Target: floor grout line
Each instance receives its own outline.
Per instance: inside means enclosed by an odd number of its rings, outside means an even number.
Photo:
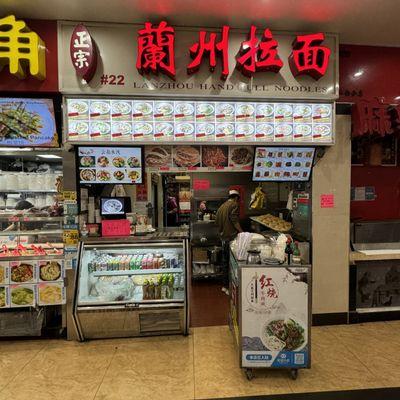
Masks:
[[[28,364],[32,362],[37,356],[49,346],[49,344],[44,344],[43,347],[38,350],[31,358],[31,359],[26,362],[22,367],[19,372],[12,377],[9,382],[8,381],[4,387],[0,389],[0,394],[21,374]]]
[[[94,395],[93,400],[95,400],[96,397],[104,381],[104,379],[108,371],[115,356],[118,350],[118,346],[116,346],[113,353],[109,363],[106,368],[104,372],[100,383]]]
[[[363,365],[373,377],[378,378],[372,370],[371,371],[367,364],[363,362],[363,361],[357,354],[357,353],[352,350],[351,347],[350,347],[343,342],[342,344],[359,362],[359,363]],[[330,333],[337,339],[340,340],[340,337],[338,336],[333,332]]]

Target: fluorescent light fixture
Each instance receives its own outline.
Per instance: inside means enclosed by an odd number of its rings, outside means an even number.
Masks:
[[[45,159],[61,159],[62,157],[57,155],[51,154],[41,154],[37,155],[37,157]]]
[[[32,149],[31,148],[27,148],[9,147],[0,147],[0,152],[17,152],[24,151],[24,152],[28,151],[32,151]]]
[[[364,74],[364,71],[362,70],[357,71],[356,74],[355,72],[353,76],[355,77],[359,77]]]

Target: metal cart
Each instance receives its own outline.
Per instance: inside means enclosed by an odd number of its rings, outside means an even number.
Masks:
[[[292,380],[297,378],[299,369],[310,368],[311,358],[311,265],[282,265],[276,266],[239,262],[231,251],[229,276],[230,284],[230,305],[229,322],[238,353],[240,367],[244,369],[247,379],[253,379],[255,369],[266,368],[288,369]]]

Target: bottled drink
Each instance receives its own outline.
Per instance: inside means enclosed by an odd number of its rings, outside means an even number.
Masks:
[[[290,241],[289,237],[286,243],[285,254],[286,264],[290,265],[292,261],[292,256],[293,252],[291,244],[291,239]]]
[[[294,264],[301,264],[301,257],[299,248],[297,240],[293,245],[293,253],[292,260]]]

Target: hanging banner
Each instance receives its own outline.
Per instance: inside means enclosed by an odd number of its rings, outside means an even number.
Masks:
[[[271,32],[267,26],[251,27],[247,30],[238,30],[225,26],[214,29],[176,28],[169,25],[164,21],[158,24],[148,22],[138,25],[122,25],[86,23],[85,25],[98,48],[101,62],[90,84],[83,84],[77,75],[74,65],[70,62],[70,47],[71,39],[77,22],[59,22],[59,72],[60,92],[67,94],[89,94],[152,95],[156,89],[158,95],[167,95],[243,98],[270,98],[332,100],[338,98],[338,39],[336,35],[313,32],[308,34]]]

